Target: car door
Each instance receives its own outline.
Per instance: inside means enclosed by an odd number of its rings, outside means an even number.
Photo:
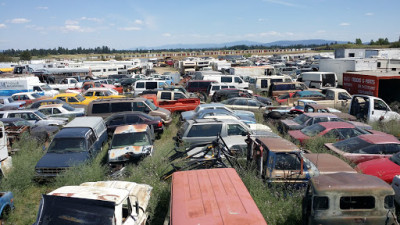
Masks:
[[[235,101],[234,99],[232,106],[230,108],[237,110],[250,110],[248,109],[247,100],[245,99],[236,99]]]
[[[370,115],[373,121],[379,121],[381,117],[384,117],[387,112],[390,111],[389,108],[385,102],[379,99],[373,99],[373,103],[372,108]]]
[[[227,132],[226,132],[228,137],[229,136],[240,135],[240,136],[244,133],[248,134],[248,130],[243,127],[239,124],[227,124]]]

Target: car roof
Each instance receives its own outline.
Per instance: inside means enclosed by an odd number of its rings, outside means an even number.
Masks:
[[[88,199],[99,200],[113,202],[119,204],[128,196],[129,192],[126,190],[121,189],[104,187],[88,186],[65,186],[57,189],[49,193],[49,195],[61,196],[77,198]]]
[[[373,134],[375,135],[367,134],[356,136],[359,138],[372,144],[382,144],[393,143],[400,144],[400,141],[394,136],[389,134],[385,134],[384,133],[380,134]]]
[[[300,151],[300,150],[296,145],[289,141],[283,138],[277,137],[258,137],[256,140],[266,147],[271,151],[276,152],[285,152]]]
[[[326,174],[339,172],[343,172],[356,173],[356,171],[347,163],[341,159],[331,154],[325,153],[311,153],[309,154],[304,154],[305,157],[310,161],[317,167],[320,174]]]
[[[91,129],[88,127],[66,127],[62,129],[55,135],[54,139],[55,138],[85,138],[86,133]]]
[[[90,88],[85,92],[92,91],[109,91],[110,89],[111,88],[99,87],[92,87],[94,88]]]
[[[71,96],[75,96],[81,94],[79,93],[61,93],[63,94],[59,94],[54,97],[56,97]]]
[[[303,114],[309,117],[331,117],[338,118],[338,116],[334,114],[328,113],[324,113],[315,112],[311,113],[305,113]]]
[[[227,105],[220,103],[209,103],[207,104],[201,104],[197,106],[201,108],[212,107],[224,107]]]
[[[357,127],[352,124],[347,122],[322,122],[318,124],[327,128],[335,129],[338,128],[353,128]]]
[[[46,105],[43,105],[39,107],[39,109],[46,108],[52,108],[61,107],[65,104],[50,104]]]
[[[352,192],[356,193],[363,192],[368,192],[369,195],[374,192],[378,193],[382,191],[385,191],[393,195],[394,192],[391,186],[384,181],[377,177],[369,175],[356,173],[332,173],[318,176],[311,179],[312,184],[315,192],[319,193],[324,192]]]
[[[115,130],[114,134],[130,133],[141,132],[146,132],[149,127],[147,124],[137,124],[133,125],[128,125],[118,126]]]

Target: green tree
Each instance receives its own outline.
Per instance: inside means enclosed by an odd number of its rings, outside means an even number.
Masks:
[[[375,45],[375,43],[372,39],[370,42],[370,45]]]
[[[12,60],[12,57],[2,54],[0,54],[0,62],[12,62],[13,58]]]
[[[362,45],[362,42],[360,38],[358,38],[355,40],[355,44],[358,45]]]
[[[23,51],[20,55],[20,60],[24,60],[28,61],[31,60],[32,56],[31,58],[31,54],[30,51],[26,50],[27,51]]]

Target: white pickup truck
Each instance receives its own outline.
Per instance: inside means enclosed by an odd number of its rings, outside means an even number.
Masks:
[[[75,78],[64,78],[57,84],[49,84],[50,87],[56,90],[66,90],[70,88],[81,88],[82,86],[82,82],[78,82]]]
[[[400,114],[391,110],[391,108],[386,104],[387,103],[380,98],[366,95],[362,95],[356,94],[358,95],[353,95],[350,103],[349,114],[353,115],[358,119],[368,122],[382,121],[385,122],[389,121],[394,120],[400,121]]]
[[[78,186],[67,186],[61,187],[43,196],[40,205],[37,220],[33,225],[39,225],[50,224],[49,221],[53,224],[93,224],[116,225],[137,225],[145,224],[148,216],[146,209],[148,205],[152,188],[151,186],[144,184],[138,184],[134,182],[118,181],[99,181],[97,182],[91,182],[83,183]]]

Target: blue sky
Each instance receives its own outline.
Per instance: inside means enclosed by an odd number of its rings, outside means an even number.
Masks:
[[[400,34],[399,15],[400,1],[396,0],[244,0],[209,0],[195,1],[172,0],[166,1],[152,0],[142,1],[114,0],[71,0],[67,1],[55,0],[0,0],[0,49],[52,48],[60,46],[70,48],[81,47],[93,47],[105,45],[117,49],[126,49],[144,46],[153,47],[168,44],[185,44],[222,43],[245,40],[265,43],[274,41],[287,40],[322,39],[344,41],[353,41],[357,38],[361,38],[363,42],[387,37],[391,41],[398,41]]]

